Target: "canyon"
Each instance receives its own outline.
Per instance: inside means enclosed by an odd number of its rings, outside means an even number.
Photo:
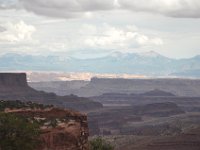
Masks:
[[[98,102],[95,102],[87,98],[80,97],[73,95],[63,96],[59,96],[55,95],[57,94],[40,91],[38,91],[30,87],[27,82],[27,78],[25,73],[0,73],[0,99],[5,100],[13,100],[30,101],[50,105],[48,104],[52,105],[65,108],[76,110],[84,111],[93,109],[97,109],[102,107],[102,104]]]
[[[89,81],[78,80],[70,81],[59,81],[37,82],[29,82],[29,85],[33,88],[40,90],[49,92],[53,92],[59,95],[67,95],[72,94],[83,97],[88,97],[99,96],[106,93],[120,93],[131,94],[133,93],[138,94],[147,92],[152,90],[157,89],[171,93],[177,96],[188,97],[200,97],[200,94],[198,89],[200,88],[200,81],[199,79],[181,78],[145,78],[143,79],[139,78],[134,79],[114,78],[98,78],[94,77]],[[46,76],[44,75],[43,79]]]
[[[40,146],[41,150],[51,149],[58,150],[68,150],[67,147],[78,150],[77,145],[84,149],[87,148],[87,137],[102,136],[112,143],[117,150],[122,148],[126,150],[133,149],[144,150],[161,149],[179,149],[186,139],[187,141],[185,150],[191,150],[187,148],[193,143],[198,143],[199,131],[196,135],[192,130],[198,130],[200,123],[200,98],[198,95],[199,80],[191,79],[104,79],[94,78],[90,81],[35,82],[31,82],[27,83],[26,74],[22,73],[8,74],[2,73],[0,76],[0,98],[3,100],[20,100],[26,102],[32,101],[38,103],[53,106],[65,108],[74,110],[65,110],[52,108],[44,111],[24,110],[18,110],[13,113],[31,117],[38,116],[35,118],[45,118],[58,119],[58,126],[54,128],[49,127],[49,122],[44,126],[42,126],[42,133],[41,138],[44,146]],[[195,150],[199,148],[198,144],[192,147]],[[84,115],[76,112],[75,110],[86,113]],[[193,141],[187,140],[191,134]],[[66,122],[60,122],[59,117],[62,121],[64,116]],[[177,138],[181,141],[173,140]],[[66,97],[64,93],[69,94]],[[59,96],[52,92],[56,92]],[[73,143],[70,147],[69,143]]]

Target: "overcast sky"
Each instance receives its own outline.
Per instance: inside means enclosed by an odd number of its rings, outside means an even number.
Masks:
[[[154,51],[166,56],[174,58],[187,58],[200,54],[200,0],[0,0],[0,54],[11,53],[23,53],[36,55],[62,55],[80,57],[84,58],[89,57],[98,57],[106,55],[115,51],[119,51],[124,53],[129,52],[143,52]]]

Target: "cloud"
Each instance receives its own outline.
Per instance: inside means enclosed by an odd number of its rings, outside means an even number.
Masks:
[[[33,12],[37,14],[53,17],[73,18],[76,17],[84,16],[83,14],[88,12],[117,9],[130,10],[137,12],[143,12],[158,13],[166,16],[184,18],[199,18],[200,16],[200,1],[198,0],[19,0],[19,3],[27,10]]]
[[[154,35],[146,33],[142,31],[137,27],[133,25],[121,26],[117,26],[104,23],[102,24],[84,24],[80,25],[80,24],[76,25],[76,24],[68,26],[59,26],[60,28],[59,30],[55,30],[54,25],[45,32],[38,36],[38,34],[33,37],[40,42],[33,44],[31,48],[35,50],[38,50],[37,53],[58,53],[62,52],[74,55],[80,54],[83,55],[99,55],[112,52],[114,50],[125,51],[133,51],[136,47],[137,51],[143,48],[152,47],[160,49],[160,48],[164,43],[162,39],[155,34]],[[38,31],[44,31],[46,27],[42,28],[38,28]]]
[[[48,16],[53,17],[62,17],[69,18],[78,17],[82,16],[83,13],[92,12],[90,11],[106,10],[110,10],[114,8],[114,0],[19,0],[19,1],[23,7],[29,11],[34,12],[34,13]]]
[[[31,25],[27,25],[24,21],[21,21],[17,23],[12,23],[10,22],[3,25],[2,26],[3,30],[4,29],[1,33],[0,31],[1,36],[0,37],[0,41],[9,42],[19,42],[28,41],[32,39],[32,35],[36,30],[36,28],[35,27]]]
[[[158,46],[163,45],[163,41],[161,38],[157,37],[152,37],[139,32],[141,31],[134,26],[128,26],[124,28],[119,28],[104,24],[103,26],[99,26],[99,27],[90,25],[85,27],[89,31],[86,31],[93,34],[91,35],[86,37],[83,43],[85,43],[86,47],[94,48],[109,49],[118,49],[131,48],[148,46],[155,45],[153,46]]]
[[[144,12],[157,13],[168,16],[172,17],[187,18],[199,18],[200,16],[200,1],[198,0],[118,0],[118,2],[121,8],[139,12]]]
[[[6,31],[6,29],[4,27],[0,26],[0,33]]]
[[[163,15],[172,17],[185,18],[200,18],[200,0],[5,0],[0,0],[0,9],[23,8],[27,10],[35,13],[41,15],[53,17],[67,18],[71,18],[84,16],[84,14],[88,15],[88,12],[100,11],[104,11],[118,9],[129,10],[137,12],[141,12],[156,13]]]

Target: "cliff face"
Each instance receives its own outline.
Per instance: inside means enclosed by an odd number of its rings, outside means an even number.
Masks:
[[[29,86],[27,84],[26,78],[26,74],[24,73],[0,73],[0,87],[14,87],[12,86],[17,87],[25,87]]]
[[[105,93],[129,93],[127,94],[135,93],[137,94],[147,92],[153,89],[160,89],[160,90],[169,92],[175,95],[182,96],[191,97],[196,96],[200,96],[200,94],[198,90],[196,90],[200,88],[200,80],[182,79],[127,79],[97,78],[92,78],[90,82],[82,88],[74,90],[73,93],[79,96],[90,97],[101,95]],[[66,88],[66,92],[67,94],[67,90]]]
[[[100,108],[102,107],[102,104],[98,102],[95,102],[87,98],[83,98],[75,96],[76,95],[62,96],[57,96],[56,94],[52,93],[48,93],[40,91],[37,91],[32,88],[28,86],[25,73],[0,73],[0,99],[3,100],[13,100],[30,101],[45,104],[52,105],[60,107],[82,111],[85,111]]]
[[[11,111],[10,113],[14,113],[18,115],[24,116],[27,118],[29,118],[46,121],[41,126],[41,137],[40,135],[41,144],[38,148],[37,150],[88,150],[88,139],[89,133],[87,121],[87,116],[73,111],[59,109],[53,108],[54,109],[40,110],[16,110],[13,112]],[[54,120],[57,122],[56,125],[52,126],[51,121]]]

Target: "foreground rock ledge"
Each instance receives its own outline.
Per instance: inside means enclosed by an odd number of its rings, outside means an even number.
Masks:
[[[87,120],[87,116],[83,114],[73,111],[55,108],[48,108],[50,109],[40,110],[22,109],[10,110],[6,110],[7,113],[12,113],[29,118],[31,118],[39,120],[46,120],[44,124],[41,127],[41,134],[40,138],[42,143],[37,150],[88,150],[88,140],[89,132]],[[56,126],[52,127],[50,120],[54,120],[53,119],[57,121]]]

